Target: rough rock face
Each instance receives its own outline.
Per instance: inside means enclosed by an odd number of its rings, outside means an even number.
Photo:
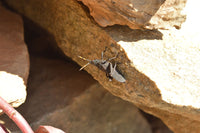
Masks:
[[[184,30],[174,30],[172,29],[167,31],[161,30],[133,30],[123,26],[115,26],[103,29],[100,28],[89,19],[87,14],[82,7],[82,6],[75,1],[71,0],[66,1],[58,0],[47,1],[31,0],[28,2],[25,0],[6,0],[10,6],[30,19],[45,29],[50,33],[66,56],[70,57],[79,64],[83,65],[88,62],[78,58],[78,55],[91,59],[97,59],[101,58],[101,52],[107,47],[105,58],[114,57],[118,52],[118,58],[113,61],[118,63],[117,68],[123,75],[126,79],[126,83],[121,83],[114,80],[110,82],[103,71],[102,73],[97,67],[90,65],[84,69],[89,73],[105,88],[115,95],[133,103],[145,111],[150,113],[160,118],[176,133],[197,133],[200,129],[199,113],[200,103],[199,97],[200,93],[200,88],[199,84],[200,80],[199,73],[200,64],[199,45],[199,37],[193,42],[194,37],[184,33]]]
[[[0,96],[5,99],[8,103],[12,104],[12,106],[17,107],[22,104],[25,100],[26,96],[26,84],[28,76],[29,70],[29,58],[27,48],[24,42],[23,35],[23,24],[22,19],[20,16],[9,11],[0,6]]]
[[[136,107],[131,104],[124,101],[112,95],[108,92],[101,86],[98,84],[93,85],[81,95],[75,98],[74,102],[72,104],[45,116],[38,121],[39,122],[32,124],[37,127],[38,124],[43,123],[49,122],[50,124],[54,124],[62,129],[71,133],[80,133],[84,132],[91,133],[97,132],[95,133],[114,133],[112,132],[121,133],[135,132],[138,133],[152,133],[149,125],[140,113]]]
[[[186,3],[187,0],[166,0],[160,7],[158,11],[152,17],[149,22],[145,25],[145,28],[152,29],[159,29],[157,28],[164,29],[171,29],[173,27],[177,29],[180,29],[182,25],[182,24],[186,19],[186,13],[185,15],[184,10]]]
[[[78,0],[83,2],[89,9],[90,10],[90,14],[100,26],[104,27],[113,25],[118,24],[123,25],[127,25],[131,28],[134,29],[138,29],[146,27],[151,28],[162,28],[166,29],[172,26],[175,26],[176,28],[180,27],[182,23],[185,19],[185,17],[181,12],[185,6],[186,0],[100,0],[102,1],[96,0]]]
[[[58,59],[51,59],[40,57],[31,57],[31,68],[29,81],[28,88],[30,96],[27,98],[27,102],[22,105],[18,109],[30,123],[35,130],[40,125],[51,125],[70,133],[85,133],[83,132],[92,133],[110,133],[114,132],[119,133],[128,132],[147,133],[151,133],[151,129],[149,125],[139,111],[134,105],[112,95],[107,91],[100,85],[93,80],[86,72],[82,71],[83,72],[78,71],[79,67],[73,64],[69,63],[64,60]],[[4,116],[1,120],[5,121],[7,128],[14,132],[17,130],[15,126],[10,123]]]
[[[127,27],[114,27],[106,29],[109,34],[114,38],[118,40],[119,39],[118,43],[124,48],[127,53],[128,57],[132,61],[135,68],[140,72],[144,74],[151,79],[151,82],[146,82],[146,85],[143,83],[139,85],[142,88],[137,87],[130,89],[130,87],[126,87],[131,95],[135,93],[138,95],[138,99],[143,98],[148,101],[143,101],[143,105],[139,105],[139,107],[150,113],[156,114],[175,132],[197,132],[199,129],[199,119],[198,121],[200,104],[199,105],[200,86],[198,85],[199,81],[199,71],[200,63],[199,59],[200,55],[199,50],[199,44],[191,41],[192,36],[187,39],[181,32],[177,31],[169,31],[171,32],[161,31],[163,35],[162,40],[154,40],[138,39],[138,41],[132,40],[131,42],[130,37],[136,39],[135,35],[136,33],[138,38],[140,38],[146,34],[140,31],[133,34],[131,32]],[[154,83],[154,88],[157,88],[159,92],[154,91],[150,86],[153,87],[153,84],[148,87],[149,83]],[[186,121],[192,123],[189,125],[186,124]],[[181,122],[177,124],[177,120],[178,118]],[[156,34],[154,32],[149,34],[151,35]],[[128,96],[122,96],[125,98]],[[151,98],[148,100],[146,99]]]

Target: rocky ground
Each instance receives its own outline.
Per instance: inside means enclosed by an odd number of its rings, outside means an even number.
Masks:
[[[134,132],[141,133],[154,133],[163,132],[170,133],[169,129],[158,119],[143,112],[142,112],[136,107],[134,105],[112,95],[107,91],[85,71],[79,71],[80,67],[69,58],[65,58],[61,52],[55,48],[53,42],[49,40],[49,36],[44,32],[38,33],[29,26],[35,26],[25,19],[25,40],[27,43],[30,56],[30,72],[27,87],[27,98],[25,103],[16,109],[24,116],[35,130],[40,125],[51,125],[71,133],[97,132],[114,133]],[[0,117],[1,121],[5,122],[5,126],[12,132],[17,132],[18,128],[7,116],[3,115]]]
[[[191,23],[196,19],[188,9],[197,9],[194,3],[189,2],[185,9],[186,0],[178,1],[152,1],[150,5],[147,1],[142,4],[138,1],[106,1],[90,3],[90,1],[84,0],[80,1],[72,0],[67,1],[57,0],[47,1],[31,0],[28,2],[24,0],[3,0],[0,7],[0,41],[1,39],[0,48],[0,95],[18,110],[27,120],[35,131],[39,125],[50,125],[61,129],[66,132],[75,133],[91,132],[126,133],[130,132],[145,133],[169,133],[173,132],[180,133],[196,132],[199,131],[199,70],[199,30],[194,28],[191,32]],[[101,71],[96,67],[91,65],[87,66],[82,72],[78,70],[88,62],[78,57],[79,56],[85,57],[89,59],[97,59],[101,58],[101,53],[106,47],[105,58],[113,57],[118,53],[118,57],[110,62],[117,63],[117,69],[126,80],[125,84],[117,81],[115,76],[112,81],[107,78],[105,72]],[[1,115],[0,118],[7,128],[13,132],[18,132],[17,127],[5,115]],[[186,20],[186,15],[188,19],[183,25],[182,23]],[[182,14],[185,10],[187,14]],[[172,130],[170,131],[167,126]]]

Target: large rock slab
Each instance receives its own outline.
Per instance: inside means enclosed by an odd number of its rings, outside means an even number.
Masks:
[[[171,27],[173,27],[180,28],[185,19],[185,14],[182,13],[183,10],[185,6],[186,0],[104,0],[98,1],[100,0],[79,0],[77,1],[82,1],[89,9],[90,10],[90,14],[100,26],[104,27],[113,25],[117,24],[124,25],[128,25],[128,26],[133,29],[148,28],[154,29],[152,28],[162,28],[167,29]]]
[[[137,108],[130,103],[124,101],[112,95],[107,91],[99,84],[95,84],[90,87],[82,94],[74,99],[73,103],[72,103],[64,108],[42,117],[39,121],[33,124],[34,128],[41,124],[47,124],[54,125],[68,132],[73,133],[103,133],[101,132],[108,133],[114,133],[112,132],[121,133],[133,132],[140,133],[152,133],[151,129],[149,125]]]
[[[26,96],[26,84],[29,72],[29,57],[28,52],[23,36],[24,36],[23,29],[23,25],[22,18],[18,15],[7,10],[1,6],[0,7],[0,96],[13,106],[17,107],[22,104],[25,100]]]
[[[199,101],[200,89],[199,82],[199,71],[200,63],[199,59],[200,55],[199,50],[199,43],[193,42],[191,41],[192,37],[191,35],[189,39],[181,33],[183,31],[160,31],[163,35],[162,40],[156,40],[136,39],[143,37],[146,33],[142,31],[136,31],[133,35],[131,30],[126,27],[113,27],[106,29],[108,33],[116,39],[120,45],[124,48],[127,53],[129,59],[131,59],[133,65],[137,71],[145,75],[150,79],[140,83],[134,87],[128,86],[130,87],[125,86],[126,89],[130,89],[128,91],[128,98],[130,95],[132,99],[135,94],[139,97],[134,100],[142,99],[145,101],[137,101],[143,103],[139,107],[150,113],[156,114],[160,118],[175,132],[192,132],[196,133],[199,129],[199,110],[200,106]],[[155,32],[150,32],[151,37],[155,36]],[[186,121],[193,123],[186,126]],[[181,122],[178,125],[177,122],[178,118]],[[121,96],[125,99],[127,96]],[[139,78],[143,81],[146,79]],[[134,35],[134,39],[132,40],[129,38],[133,38]],[[150,37],[148,34],[147,38]],[[138,37],[135,36],[136,33]],[[133,40],[135,39],[138,41]]]
[[[167,31],[163,30],[133,30],[123,26],[116,26],[103,29],[99,28],[88,16],[87,12],[85,12],[81,5],[72,0],[66,1],[56,0],[58,1],[46,1],[32,0],[28,2],[24,0],[17,0],[15,1],[7,0],[8,4],[27,17],[48,31],[54,38],[58,45],[65,54],[82,66],[88,62],[78,58],[78,55],[91,59],[101,59],[101,52],[107,47],[105,58],[114,57],[118,52],[118,58],[113,61],[118,63],[117,68],[124,76],[126,79],[126,83],[121,83],[114,80],[110,83],[104,72],[100,71],[97,67],[90,65],[84,69],[93,76],[102,85],[113,94],[133,103],[145,111],[150,113],[160,118],[176,133],[198,132],[200,128],[199,113],[200,104],[199,94],[200,96],[199,75],[200,59],[199,50],[200,42],[197,36],[193,42],[194,37],[187,34],[182,30],[176,30],[172,29]]]

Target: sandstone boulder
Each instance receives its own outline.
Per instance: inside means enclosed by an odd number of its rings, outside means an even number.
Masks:
[[[199,97],[200,93],[200,88],[199,84],[200,80],[199,71],[200,66],[199,43],[199,37],[196,37],[193,43],[193,37],[181,30],[169,29],[171,30],[132,30],[125,26],[114,26],[103,29],[97,26],[88,16],[89,15],[80,4],[75,1],[71,0],[66,1],[58,0],[47,1],[31,0],[27,2],[26,0],[5,0],[9,5],[48,31],[53,37],[59,48],[63,51],[65,55],[71,58],[82,66],[88,62],[78,58],[79,55],[89,59],[101,59],[101,52],[107,47],[105,58],[114,57],[118,52],[118,57],[114,61],[118,63],[117,68],[126,79],[126,83],[120,83],[115,80],[109,81],[104,72],[100,71],[97,67],[90,65],[84,69],[89,73],[105,88],[115,95],[133,103],[145,111],[154,115],[160,118],[176,133],[195,133],[199,131],[200,127],[199,115],[200,101]]]
[[[25,100],[26,96],[26,84],[29,72],[29,57],[27,48],[25,43],[24,42],[23,25],[22,18],[18,15],[7,10],[1,6],[0,7],[0,96],[13,106],[17,107],[22,104]]]

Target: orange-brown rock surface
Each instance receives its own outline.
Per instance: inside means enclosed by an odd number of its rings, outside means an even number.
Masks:
[[[28,76],[29,70],[29,60],[28,51],[25,43],[24,42],[23,25],[22,18],[18,15],[9,11],[1,6],[0,7],[0,96],[15,107],[17,107],[25,101],[26,95],[26,84]]]
[[[82,66],[88,62],[78,58],[79,55],[89,59],[101,59],[101,52],[107,47],[105,58],[114,57],[118,52],[118,57],[113,61],[118,63],[117,68],[123,75],[126,79],[126,83],[121,83],[114,80],[110,82],[104,72],[100,71],[97,67],[90,65],[84,69],[93,76],[102,86],[113,94],[123,99],[133,103],[138,107],[149,113],[153,114],[161,119],[176,133],[197,133],[200,129],[199,113],[200,103],[200,93],[199,84],[200,80],[199,73],[200,64],[199,45],[199,37],[193,36],[184,32],[188,30],[179,29],[161,30],[160,29],[150,30],[133,30],[125,26],[115,26],[102,29],[96,25],[82,5],[73,0],[64,1],[60,0],[45,1],[33,0],[28,1],[24,0],[18,0],[14,1],[10,0],[5,0],[9,5],[20,13],[24,15],[49,32],[63,53]]]
[[[180,28],[181,24],[185,21],[185,16],[182,12],[184,7],[185,7],[186,0],[100,0],[102,1],[96,0],[79,0],[77,1],[82,1],[89,9],[90,10],[90,14],[99,25],[103,27],[109,26],[117,24],[122,25],[127,25],[131,28],[133,29],[148,28],[152,29],[153,28],[161,28],[168,29],[168,28],[173,26],[177,28]]]

